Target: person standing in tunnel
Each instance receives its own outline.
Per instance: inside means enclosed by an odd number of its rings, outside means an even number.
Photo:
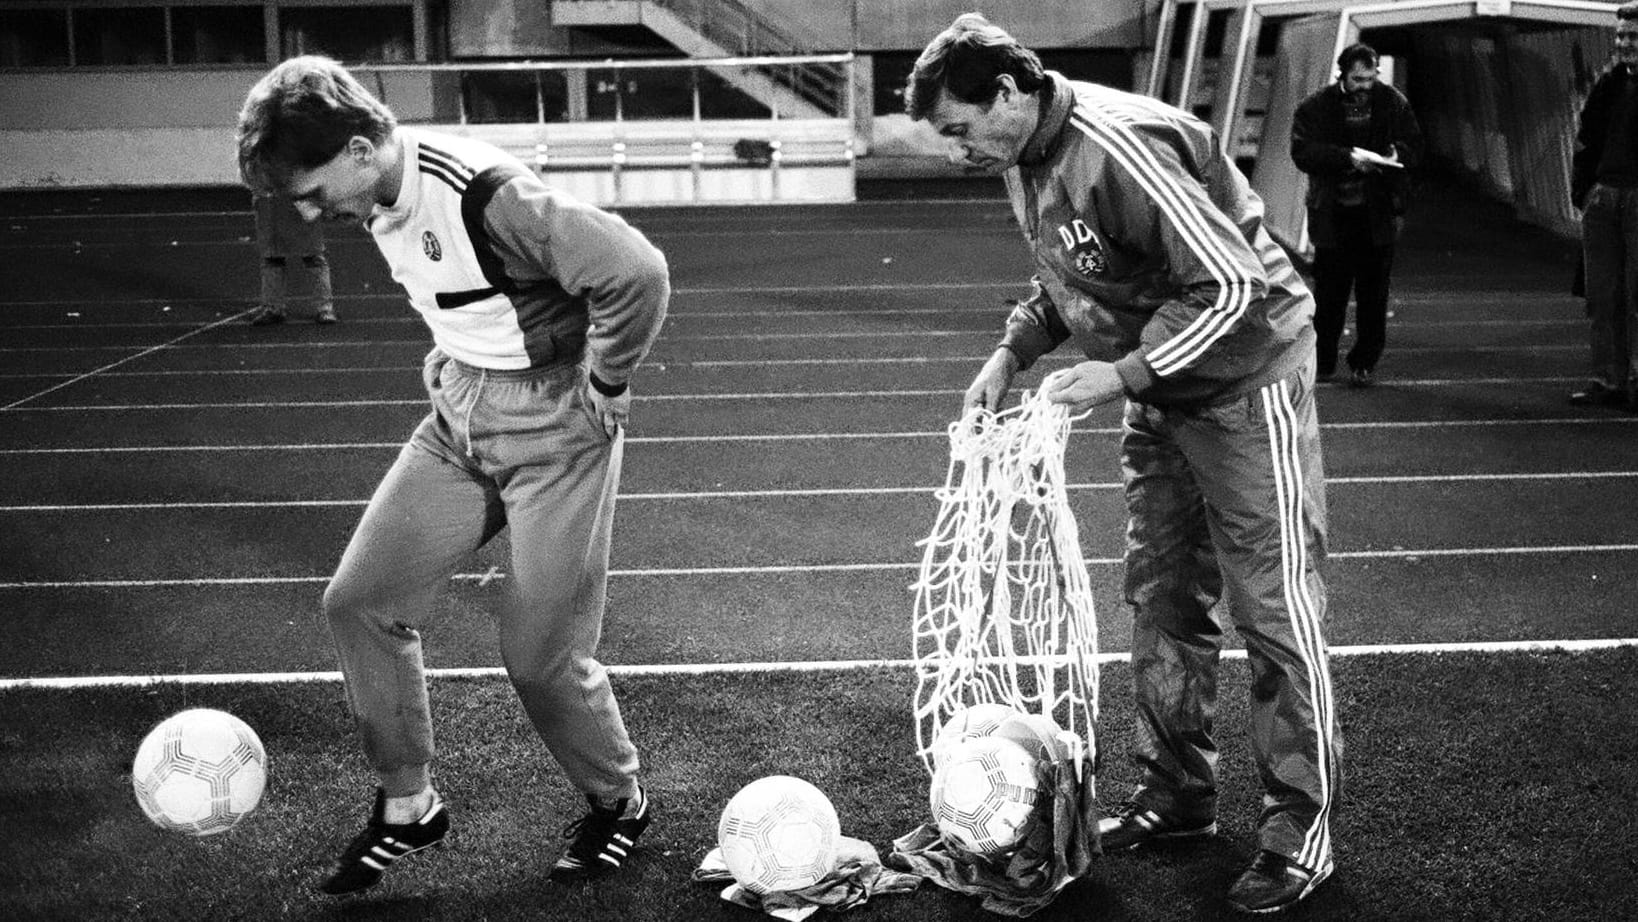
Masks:
[[[1571,404],[1618,406],[1638,412],[1638,262],[1638,2],[1627,2],[1616,9],[1614,65],[1596,81],[1581,111],[1575,149],[1572,156],[1571,202],[1581,213],[1586,306],[1589,319],[1590,372],[1588,385],[1570,395]]]
[[[1350,291],[1356,300],[1356,340],[1346,359],[1352,385],[1366,388],[1375,382],[1375,370],[1385,348],[1389,282],[1397,237],[1401,231],[1409,193],[1408,170],[1419,165],[1422,149],[1421,129],[1405,95],[1379,79],[1379,56],[1372,47],[1358,42],[1345,48],[1338,57],[1339,79],[1305,99],[1295,113],[1291,142],[1292,161],[1309,177],[1307,199],[1308,231],[1315,248],[1314,279],[1317,374],[1323,379],[1335,373],[1339,340],[1345,324]]]

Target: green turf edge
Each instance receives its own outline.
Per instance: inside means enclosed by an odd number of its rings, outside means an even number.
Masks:
[[[366,898],[330,901],[311,892],[312,879],[362,820],[370,789],[337,684],[0,692],[0,919],[224,919],[649,920],[754,918],[688,877],[713,839],[718,811],[739,786],[765,774],[788,773],[811,779],[832,797],[848,834],[886,847],[925,817],[926,778],[912,752],[907,669],[837,673],[719,675],[620,679],[616,687],[662,810],[642,849],[619,878],[590,886],[561,887],[543,877],[579,804],[531,731],[505,681],[438,680],[432,694],[442,748],[437,778],[450,803],[456,827],[445,848],[410,859]],[[1340,659],[1331,663],[1347,740],[1347,781],[1334,826],[1339,875],[1284,919],[1533,920],[1625,918],[1638,897],[1638,651],[1621,649],[1586,653],[1385,655]],[[1232,918],[1220,896],[1250,851],[1259,796],[1244,736],[1247,665],[1224,662],[1220,716],[1222,835],[1204,845],[1105,858],[1036,919],[1172,920]],[[196,705],[229,709],[255,726],[271,755],[271,784],[263,805],[243,826],[222,837],[198,840],[161,832],[141,817],[130,791],[129,760],[146,729],[175,710]],[[1124,793],[1135,779],[1124,755],[1132,724],[1128,668],[1122,663],[1105,669],[1102,792],[1105,802]],[[846,915],[856,920],[994,919],[969,900],[926,885],[915,894],[879,898]]]

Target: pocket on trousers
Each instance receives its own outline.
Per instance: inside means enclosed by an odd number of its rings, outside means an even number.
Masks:
[[[596,434],[606,441],[613,441],[613,437],[609,435],[604,426],[591,395],[591,385],[588,378],[581,377],[576,386],[573,399],[579,403],[583,416]]]
[[[1220,402],[1197,408],[1190,413],[1195,419],[1223,431],[1234,432],[1244,431],[1254,425],[1254,421],[1261,421],[1261,416],[1256,411],[1256,394],[1243,395]]]
[[[450,359],[440,351],[434,350],[428,354],[423,364],[422,375],[424,389],[430,394],[439,389],[441,385],[441,374]]]

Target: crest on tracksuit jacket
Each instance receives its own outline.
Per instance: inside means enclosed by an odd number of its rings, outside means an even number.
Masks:
[[[1090,277],[1105,274],[1109,266],[1107,255],[1097,235],[1087,223],[1078,217],[1057,226],[1057,234],[1066,252],[1068,263],[1081,275]]]

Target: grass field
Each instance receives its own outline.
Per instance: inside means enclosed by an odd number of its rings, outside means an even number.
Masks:
[[[909,589],[948,457],[944,427],[1030,266],[1006,206],[996,200],[868,202],[842,208],[654,209],[628,215],[669,254],[675,288],[671,317],[639,384],[623,479],[603,651],[663,812],[627,875],[589,887],[557,887],[544,877],[579,806],[498,676],[491,611],[505,578],[504,538],[466,565],[427,630],[428,665],[476,672],[432,683],[442,754],[436,770],[457,824],[445,848],[411,859],[364,899],[320,900],[310,885],[363,819],[371,788],[338,684],[316,602],[366,498],[424,408],[415,373],[427,340],[361,232],[339,228],[330,237],[343,323],[245,327],[255,281],[247,212],[232,200],[61,194],[0,198],[0,627],[0,920],[674,920],[752,918],[691,879],[728,797],[743,783],[776,771],[809,777],[833,797],[847,833],[886,848],[926,818],[926,778],[912,752]],[[1565,247],[1454,191],[1428,188],[1399,257],[1389,350],[1377,389],[1320,389],[1330,508],[1327,631],[1347,749],[1345,790],[1335,824],[1338,876],[1286,918],[1365,920],[1623,920],[1638,903],[1638,516],[1637,416],[1565,405],[1584,351],[1580,304],[1562,294]],[[1041,919],[1213,920],[1230,917],[1221,895],[1252,849],[1259,797],[1244,739],[1247,664],[1231,657],[1223,668],[1221,835],[1198,846],[1101,858]],[[188,705],[230,709],[262,734],[273,769],[265,803],[239,830],[205,841],[165,834],[144,820],[131,793],[128,763],[149,726]],[[1121,510],[1114,412],[1102,410],[1076,428],[1066,460],[1109,664],[1104,673],[1102,794],[1107,804],[1130,788],[1129,614],[1120,597]],[[928,886],[872,901],[851,917],[910,921],[988,918],[973,902]]]
[[[607,883],[567,887],[545,881],[558,825],[574,811],[504,680],[459,678],[434,683],[434,706],[444,752],[439,778],[456,824],[445,846],[400,864],[367,899],[328,900],[309,889],[337,844],[350,836],[372,781],[362,771],[334,683],[263,686],[175,686],[6,693],[0,728],[7,769],[0,778],[0,811],[7,819],[8,859],[0,869],[0,919],[193,919],[664,920],[754,918],[688,878],[713,840],[717,812],[739,786],[765,774],[793,773],[813,780],[834,799],[846,833],[887,850],[892,839],[925,820],[926,787],[905,713],[912,682],[906,669],[621,679],[616,686],[664,807],[629,872]],[[1624,919],[1638,900],[1638,863],[1631,843],[1638,834],[1638,747],[1620,702],[1638,698],[1638,651],[1617,649],[1593,653],[1374,655],[1340,658],[1334,666],[1350,768],[1335,831],[1340,869],[1335,880],[1285,918],[1320,920]],[[257,726],[271,757],[272,784],[259,812],[226,836],[197,841],[163,832],[140,819],[130,795],[128,761],[147,725],[188,706],[224,707]],[[1249,854],[1257,804],[1243,733],[1225,732],[1222,757],[1224,796],[1220,835],[1203,844],[1104,858],[1036,919],[1174,920],[1230,918],[1219,896]],[[970,900],[925,883],[913,894],[882,896],[847,915],[862,920],[993,919]],[[1132,779],[1121,758],[1132,719],[1126,666],[1105,670],[1105,735],[1111,754],[1098,780],[1106,795],[1123,793]],[[1227,662],[1222,726],[1238,728],[1244,719],[1245,661]]]

